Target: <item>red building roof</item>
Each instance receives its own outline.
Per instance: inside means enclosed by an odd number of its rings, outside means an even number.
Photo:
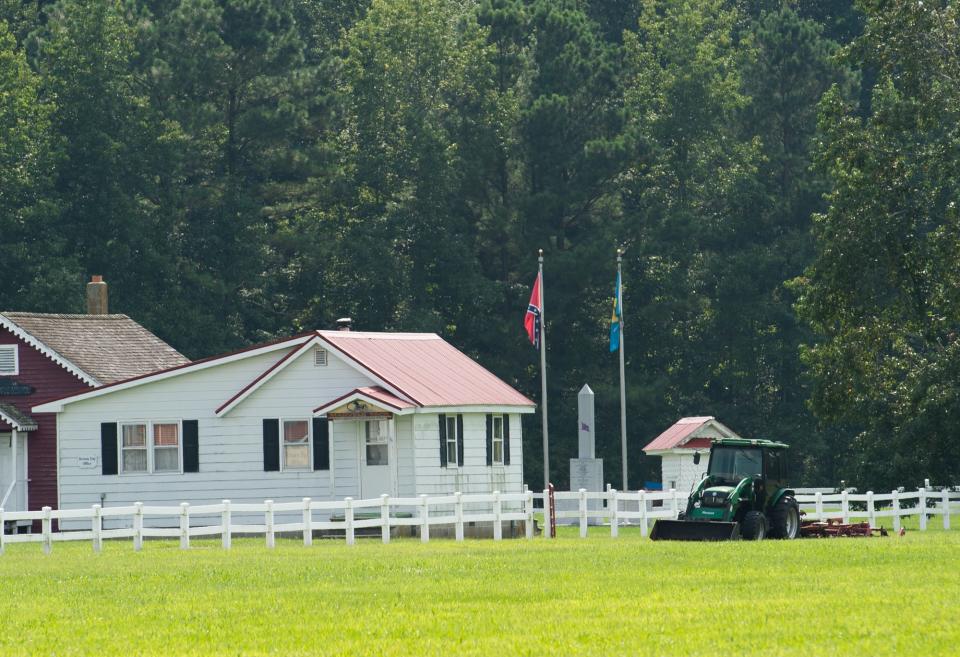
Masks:
[[[419,333],[385,333],[342,331],[317,331],[321,339],[420,406],[456,406],[479,405],[510,406],[535,406],[532,401],[435,334]]]
[[[711,443],[710,438],[690,438],[707,423],[716,422],[713,416],[683,417],[659,435],[643,448],[644,452],[674,449],[680,447],[692,449],[697,448],[709,447]]]

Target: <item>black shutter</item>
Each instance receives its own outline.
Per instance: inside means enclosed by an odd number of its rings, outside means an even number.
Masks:
[[[460,414],[457,415],[457,450],[458,464],[461,468],[464,464],[464,447],[463,424],[463,416]]]
[[[101,423],[101,462],[103,475],[114,475],[118,474],[118,460],[117,423]]]
[[[329,447],[329,424],[326,418],[315,417],[313,420],[313,448],[314,470],[330,470]]]
[[[182,424],[183,432],[183,466],[184,472],[199,472],[198,420],[183,420]]]
[[[263,463],[264,471],[279,471],[280,467],[279,460],[279,441],[280,435],[278,419],[263,419]]]
[[[441,467],[447,467],[447,457],[446,442],[447,438],[446,431],[446,414],[439,414],[439,426],[440,448],[440,463]]]
[[[510,465],[510,416],[507,414],[503,414],[503,453],[504,465]]]
[[[489,467],[493,465],[493,416],[490,414],[486,414],[486,463]]]

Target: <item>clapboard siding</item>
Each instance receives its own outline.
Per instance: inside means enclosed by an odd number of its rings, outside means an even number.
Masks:
[[[418,494],[416,479],[413,426],[414,416],[404,416],[396,418],[397,459],[398,482],[397,491],[400,496],[412,496]]]
[[[440,494],[459,491],[464,493],[497,490],[504,492],[518,492],[523,490],[522,449],[522,428],[519,414],[510,414],[511,462],[510,466],[486,466],[486,413],[463,413],[464,437],[464,466],[457,468],[441,468],[439,462],[439,422],[436,414],[420,414],[414,415],[417,493],[422,494]]]

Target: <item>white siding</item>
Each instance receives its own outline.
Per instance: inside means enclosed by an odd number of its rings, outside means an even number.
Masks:
[[[418,494],[437,494],[457,492],[469,493],[490,492],[497,489],[503,492],[519,492],[523,490],[522,445],[521,415],[510,414],[510,446],[511,464],[507,466],[486,466],[486,413],[463,413],[464,441],[464,467],[440,467],[439,419],[437,414],[419,414],[414,417],[416,456],[416,478]]]
[[[662,482],[664,490],[668,490],[671,486],[671,482],[675,482],[675,488],[682,492],[690,492],[700,480],[701,476],[707,470],[709,459],[708,453],[704,451],[701,455],[700,465],[693,464],[693,454],[663,454],[662,459]]]
[[[397,417],[395,425],[397,445],[397,463],[398,481],[397,490],[399,495],[404,497],[419,494],[416,483],[414,443],[414,416],[407,416]]]

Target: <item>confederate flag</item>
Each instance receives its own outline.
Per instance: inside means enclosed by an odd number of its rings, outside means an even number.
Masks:
[[[542,313],[541,280],[541,275],[539,272],[535,281],[524,320],[524,324],[529,340],[535,348],[539,348],[540,344]]]

